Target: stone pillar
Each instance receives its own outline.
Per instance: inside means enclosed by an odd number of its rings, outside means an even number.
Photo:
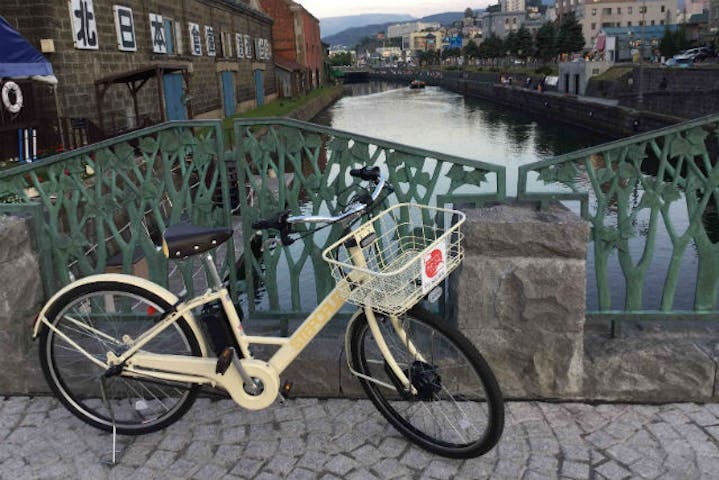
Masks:
[[[590,229],[588,224],[560,204],[554,204],[547,210],[540,211],[536,204],[520,203],[498,205],[467,211],[467,221],[464,228],[466,257],[461,270],[452,283],[457,305],[459,329],[475,344],[494,370],[504,394],[507,398],[579,398],[582,392],[584,350],[583,346],[586,279],[585,263]]]
[[[44,298],[38,258],[36,252],[33,248],[31,222],[23,218],[0,215],[0,396],[6,394],[25,394],[49,391],[40,368],[36,345],[31,340],[33,319],[40,309]]]

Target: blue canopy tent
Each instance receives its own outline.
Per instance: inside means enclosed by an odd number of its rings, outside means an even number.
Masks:
[[[45,138],[51,131],[47,129],[37,132],[40,124],[47,125],[53,123],[37,117],[36,107],[34,80],[55,86],[57,82],[51,63],[0,15],[0,90],[2,94],[2,104],[0,104],[0,159],[30,161],[38,157],[38,137]],[[24,79],[31,79],[23,83]]]
[[[53,76],[53,70],[49,61],[39,52],[2,17],[0,15],[0,78],[10,78],[12,79],[34,77],[36,76],[45,77]],[[48,83],[57,83],[51,81]]]

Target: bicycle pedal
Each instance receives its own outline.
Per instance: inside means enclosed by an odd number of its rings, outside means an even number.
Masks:
[[[218,358],[216,366],[216,373],[223,375],[225,374],[232,362],[233,357],[235,353],[234,348],[230,347],[226,347],[221,353]]]

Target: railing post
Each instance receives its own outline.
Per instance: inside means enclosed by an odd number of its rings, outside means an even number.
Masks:
[[[506,396],[529,398],[580,398],[582,393],[584,369],[584,331],[586,292],[586,255],[589,236],[589,225],[558,203],[552,204],[547,210],[539,211],[535,203],[514,203],[467,210],[467,221],[464,228],[466,255],[460,274],[453,280],[452,293],[457,302],[458,326],[479,348],[497,374],[501,386]]]

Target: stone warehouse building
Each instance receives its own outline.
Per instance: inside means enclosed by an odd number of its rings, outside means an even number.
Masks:
[[[58,82],[56,96],[49,91],[43,92],[44,118],[59,118],[57,132],[68,138],[68,130],[85,128],[92,140],[161,121],[191,118],[217,118],[250,108],[274,98],[276,90],[271,48],[273,20],[253,0],[1,0],[0,14],[51,61]]]

